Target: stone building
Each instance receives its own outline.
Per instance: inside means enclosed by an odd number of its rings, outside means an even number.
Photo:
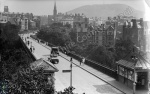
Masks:
[[[145,46],[146,46],[145,50],[146,52],[150,52],[150,22],[149,21],[145,21],[144,23],[144,27],[145,41],[146,41]]]
[[[102,24],[101,26],[102,30],[102,41],[103,39],[102,45],[108,48],[113,48],[115,46],[116,36],[116,32],[115,27],[114,27],[111,25],[106,25]]]
[[[71,17],[65,17],[61,19],[61,23],[63,23],[63,25],[70,24],[73,29],[73,23],[74,19]]]
[[[126,40],[131,40],[136,46],[140,48],[140,50],[145,51],[145,37],[143,25],[143,19],[142,18],[138,20],[136,19],[132,19],[131,22],[126,21],[124,25],[123,26],[123,39]]]
[[[25,17],[21,19],[21,30],[28,30],[28,18]]]
[[[4,12],[9,12],[9,10],[8,6],[4,6]]]

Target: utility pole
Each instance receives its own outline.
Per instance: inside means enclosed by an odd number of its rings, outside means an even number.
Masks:
[[[72,57],[70,61],[71,62],[70,67],[71,72],[70,75],[70,87],[72,87]]]

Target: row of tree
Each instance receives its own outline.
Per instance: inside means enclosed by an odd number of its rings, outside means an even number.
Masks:
[[[107,48],[103,46],[91,45],[91,44],[87,46],[83,46],[78,44],[76,40],[76,32],[72,29],[70,29],[70,32],[68,32],[64,33],[63,31],[65,28],[66,27],[60,24],[53,24],[51,27],[42,29],[38,32],[37,37],[43,40],[53,44],[57,46],[61,46],[62,47],[67,48],[67,50],[75,52],[76,54],[80,54],[80,55],[92,60],[93,60],[104,65],[113,69],[116,69],[116,66],[115,61],[117,61],[121,59],[127,54],[130,52],[133,46],[133,43],[129,40],[123,40],[121,39],[116,41],[116,43],[115,47],[110,49],[105,49]],[[65,47],[70,44],[68,43],[73,43],[71,42],[75,43],[75,45],[71,47]]]
[[[20,41],[20,39],[18,35],[19,30],[18,26],[12,24],[8,22],[6,25],[1,25],[0,30],[0,70],[0,93],[5,94],[5,93],[8,94],[54,94],[54,90],[53,83],[55,82],[51,82],[49,83],[46,75],[44,75],[43,69],[33,70],[30,67],[30,63],[34,62],[33,61],[33,59],[27,54]]]

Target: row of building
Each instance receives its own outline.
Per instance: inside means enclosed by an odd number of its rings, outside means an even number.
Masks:
[[[77,41],[85,45],[94,44],[101,46],[104,46],[110,48],[114,48],[116,41],[117,40],[121,40],[119,39],[126,40],[131,40],[135,45],[136,46],[142,51],[150,51],[149,35],[150,29],[150,22],[146,21],[143,21],[142,17],[141,19],[133,19],[129,20],[125,19],[107,20],[103,21],[100,25],[97,26],[89,24],[89,20],[87,20],[83,22],[74,22],[74,28],[77,33]]]
[[[0,12],[0,23],[7,23],[8,21],[12,23],[10,24],[15,24],[20,26],[20,28],[22,31],[25,30],[33,29],[37,27],[36,23],[36,19],[34,22],[33,18],[33,14],[31,13],[32,14],[26,13],[27,14],[20,13],[16,13],[12,12],[14,13],[6,12]]]
[[[16,24],[20,26],[21,30],[25,30],[38,29],[43,26],[48,26],[52,24],[53,23],[62,23],[63,25],[68,24],[72,25],[71,26],[71,28],[73,28],[77,35],[77,42],[81,44],[87,46],[85,45],[94,44],[100,46],[104,46],[109,48],[113,48],[115,45],[117,39],[121,39],[121,37],[124,40],[131,39],[133,43],[143,51],[150,51],[149,38],[149,22],[143,21],[143,19],[136,19],[133,17],[115,17],[111,19],[108,16],[108,19],[94,18],[88,18],[83,14],[69,14],[57,13],[56,2],[55,2],[54,6],[53,15],[43,16],[35,16],[31,13],[19,13],[9,12],[8,6],[5,6],[4,8],[4,12],[1,12],[0,15],[0,21],[1,23],[5,23],[9,20],[12,24]]]
[[[63,25],[68,24],[70,24],[73,29],[73,26],[74,22],[83,22],[84,18],[88,19],[90,24],[98,25],[98,24],[102,23],[102,20],[99,18],[86,18],[84,14],[69,14],[57,13],[56,2],[55,3],[53,13],[53,15],[46,15],[40,16],[36,16],[31,13],[21,13],[9,12],[8,6],[4,6],[4,12],[0,12],[0,22],[3,23],[7,23],[5,22],[14,20],[18,26],[18,24],[20,25],[22,30],[29,30],[33,28],[38,28],[38,29],[43,26],[48,26],[52,24],[53,23],[62,23]],[[10,22],[13,23],[14,25],[14,22]]]

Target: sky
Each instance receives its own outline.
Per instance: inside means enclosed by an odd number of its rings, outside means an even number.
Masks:
[[[54,0],[0,0],[0,11],[3,11],[4,10],[4,6],[8,6],[9,7],[9,11],[11,12],[32,13],[35,15],[52,15],[53,13],[54,4]],[[144,2],[149,0],[56,0],[57,10],[59,12],[64,13],[73,9],[77,8],[81,6],[87,5],[100,4],[125,4],[130,6],[138,10],[145,11],[143,10],[150,9],[150,6],[146,5],[148,4]]]

